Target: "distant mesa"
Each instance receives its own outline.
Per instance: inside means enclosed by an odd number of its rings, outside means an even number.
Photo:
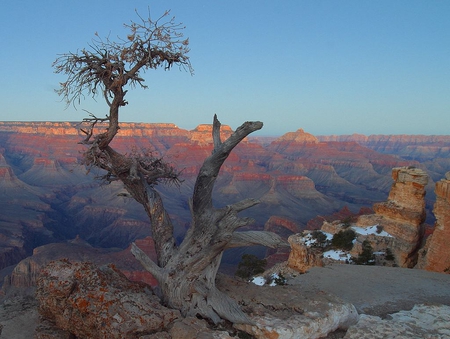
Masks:
[[[190,141],[203,145],[206,144],[213,145],[212,130],[212,124],[202,124],[197,126],[194,130],[190,131]],[[221,134],[221,139],[224,140],[228,138],[233,132],[230,126],[226,125],[222,125],[220,130]]]
[[[302,129],[299,129],[295,132],[289,132],[285,134],[276,140],[277,141],[292,141],[298,143],[312,143],[316,144],[320,142],[319,141],[316,137],[311,134],[306,132]]]

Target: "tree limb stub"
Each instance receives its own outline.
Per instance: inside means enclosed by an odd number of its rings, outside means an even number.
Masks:
[[[213,120],[213,131],[212,129],[213,141],[214,148],[213,152],[220,147],[221,143],[220,134],[220,130],[221,124],[217,117],[217,116],[215,113]]]

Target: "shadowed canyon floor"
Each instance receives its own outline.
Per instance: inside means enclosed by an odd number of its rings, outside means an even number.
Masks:
[[[307,273],[289,279],[288,283],[294,285],[296,290],[312,299],[326,293],[333,294],[354,305],[359,313],[374,315],[384,317],[388,314],[403,310],[410,310],[415,304],[439,304],[450,305],[450,275],[410,269],[369,266],[339,265],[332,265],[321,268],[313,268]],[[17,339],[32,338],[38,319],[36,304],[29,298],[9,298],[2,303],[0,309],[0,324],[2,328],[0,338]],[[253,285],[255,290],[260,289],[257,285]]]

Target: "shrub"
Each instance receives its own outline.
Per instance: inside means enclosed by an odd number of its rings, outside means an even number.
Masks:
[[[388,249],[387,247],[386,252],[385,260],[390,261],[394,261],[395,259],[394,255],[393,254],[391,249],[389,247]]]
[[[264,259],[260,259],[256,256],[251,254],[244,254],[241,261],[239,262],[237,272],[236,270],[235,276],[240,277],[247,280],[256,275],[265,272],[265,266],[267,265],[267,261]]]
[[[349,216],[345,218],[342,221],[342,227],[343,229],[347,229],[351,226],[351,222],[353,221],[351,216]]]
[[[316,240],[315,246],[325,247],[327,241],[327,237],[322,231],[318,230],[314,230],[311,234],[312,238]]]
[[[356,232],[352,229],[345,229],[347,230],[342,230],[337,233],[333,236],[331,244],[332,244],[332,246],[338,249],[349,251],[352,249],[353,245],[353,241],[356,237]]]
[[[286,285],[287,280],[286,279],[280,272],[274,279],[274,283],[277,285]]]
[[[374,265],[375,263],[375,256],[373,253],[373,248],[369,241],[368,240],[364,240],[362,244],[362,251],[358,257],[353,259],[354,262],[358,265]]]

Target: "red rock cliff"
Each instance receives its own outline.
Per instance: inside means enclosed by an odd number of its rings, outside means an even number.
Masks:
[[[378,224],[382,226],[385,231],[395,237],[394,252],[399,266],[404,267],[413,267],[417,261],[416,252],[420,244],[423,230],[422,226],[426,216],[425,209],[425,187],[428,181],[428,175],[421,169],[409,167],[397,167],[392,170],[392,176],[394,180],[387,202],[373,204],[375,215],[362,216],[358,218],[357,224],[365,226]]]
[[[428,240],[424,251],[423,252],[423,262],[419,262],[419,268],[423,268],[432,271],[450,273],[450,172],[448,172],[445,179],[443,179],[436,183],[435,191],[436,195],[436,201],[434,207],[434,212],[436,219],[435,228],[433,233]]]

